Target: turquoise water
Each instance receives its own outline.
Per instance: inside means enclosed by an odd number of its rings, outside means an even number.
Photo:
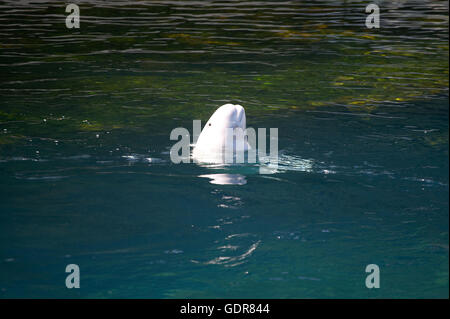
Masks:
[[[449,206],[448,151],[448,1],[420,1],[378,2],[381,8],[381,29],[365,29],[365,1],[247,2],[102,2],[80,3],[81,29],[65,29],[65,7],[57,2],[1,1],[0,6],[0,264],[0,298],[404,298],[448,298],[448,210]],[[184,126],[192,132],[192,119],[206,121],[218,106],[230,102],[245,106],[248,127],[278,127],[280,164],[277,174],[262,175],[250,167],[215,168],[170,162],[171,129]],[[65,288],[65,265],[73,263],[81,268],[81,289]],[[366,289],[367,264],[380,266],[381,288]],[[216,185],[202,175],[239,174],[239,185]]]

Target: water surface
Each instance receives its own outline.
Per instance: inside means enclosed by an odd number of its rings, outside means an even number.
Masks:
[[[378,1],[382,13],[380,30],[365,28],[365,1],[202,2],[166,1],[87,1],[80,3],[81,29],[66,29],[64,4],[48,1],[0,1],[0,298],[222,298],[448,298],[448,119],[448,1]],[[213,168],[190,164],[171,164],[169,131],[178,126],[192,130],[192,119],[206,121],[217,107],[228,102],[244,105],[249,127],[279,128],[280,169],[276,174],[262,175],[250,168]],[[65,267],[72,262],[81,268],[81,289],[65,288]],[[365,288],[365,266],[374,263],[381,268],[381,289]],[[212,174],[233,174],[238,182],[231,186],[213,182]]]

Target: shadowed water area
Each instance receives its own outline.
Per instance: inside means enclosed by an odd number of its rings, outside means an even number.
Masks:
[[[448,96],[448,1],[380,1],[381,29],[365,28],[367,1],[86,1],[80,2],[80,29],[66,29],[65,3],[48,1],[0,1],[0,298],[220,298],[448,298],[449,241]],[[245,109],[249,128],[278,128],[280,164],[276,174],[258,174],[256,167],[213,167],[170,162],[170,131],[178,126],[191,130],[194,118],[205,123],[216,108],[225,103],[241,104]],[[81,268],[81,289],[67,289],[65,267],[73,262]],[[381,272],[381,288],[366,289],[367,264],[378,264]],[[234,183],[222,185],[221,176],[231,176]]]

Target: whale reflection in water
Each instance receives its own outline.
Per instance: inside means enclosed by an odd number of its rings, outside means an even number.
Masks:
[[[245,185],[247,182],[245,176],[238,174],[207,174],[205,175],[200,175],[199,177],[205,178],[209,178],[211,184],[226,185]]]

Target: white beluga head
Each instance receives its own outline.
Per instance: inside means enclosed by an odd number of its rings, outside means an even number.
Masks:
[[[226,104],[217,109],[207,122],[204,127],[199,136],[193,151],[193,159],[198,162],[209,163],[224,163],[224,154],[227,152],[245,151],[249,149],[247,142],[244,138],[244,133],[246,129],[246,117],[244,108],[240,105]],[[236,142],[236,139],[229,144],[230,132],[242,132],[242,138],[241,142]]]

